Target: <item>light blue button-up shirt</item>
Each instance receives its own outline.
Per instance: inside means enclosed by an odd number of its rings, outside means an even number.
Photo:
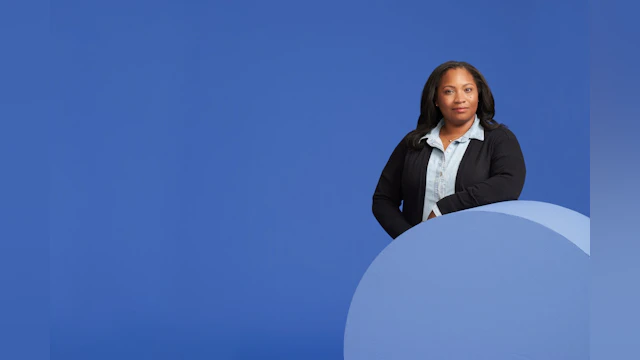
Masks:
[[[450,143],[445,151],[443,145],[439,136],[441,127],[445,124],[443,120],[433,129],[420,140],[427,139],[427,144],[433,148],[430,157],[427,169],[426,180],[426,187],[423,214],[423,221],[427,220],[432,210],[437,217],[442,215],[436,204],[440,200],[445,197],[455,193],[455,185],[458,168],[471,139],[476,139],[484,142],[484,130],[480,123],[479,119],[476,114],[474,122],[470,129],[460,138]]]

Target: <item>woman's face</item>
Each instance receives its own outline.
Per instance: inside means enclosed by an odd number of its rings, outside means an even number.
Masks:
[[[442,77],[436,92],[436,105],[441,111],[445,120],[455,125],[461,125],[475,118],[475,115],[477,111],[479,98],[477,86],[470,72],[463,68],[449,69]]]

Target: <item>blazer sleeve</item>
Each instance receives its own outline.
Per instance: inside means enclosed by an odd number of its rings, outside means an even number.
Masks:
[[[384,168],[377,184],[373,197],[372,211],[376,219],[386,232],[394,239],[412,227],[406,219],[400,209],[403,198],[402,187],[402,177],[407,147],[403,139],[395,148]]]
[[[498,202],[518,199],[524,186],[526,174],[526,168],[522,150],[516,137],[510,130],[503,128],[494,130],[495,136],[491,157],[490,176],[487,180],[473,185],[461,191],[448,196],[437,202],[437,206],[443,215],[444,214],[489,204]]]

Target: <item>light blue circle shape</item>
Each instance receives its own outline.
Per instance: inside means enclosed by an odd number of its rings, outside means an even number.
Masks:
[[[581,249],[590,256],[590,219],[579,213],[560,206],[543,202],[533,201],[521,200],[519,201],[507,201],[469,209],[464,211],[473,211],[494,212],[512,215],[524,218],[533,221],[550,229],[565,237]]]
[[[363,276],[354,294],[347,318],[344,340],[344,360],[401,359],[426,359],[585,360],[589,358],[589,256],[583,249],[588,240],[575,238],[576,234],[584,234],[584,216],[577,216],[570,210],[550,204],[528,202],[510,202],[513,209],[487,206],[444,216],[422,223],[403,234],[382,251]],[[549,223],[540,212],[547,212],[561,221]],[[561,234],[569,234],[575,237],[570,240]]]

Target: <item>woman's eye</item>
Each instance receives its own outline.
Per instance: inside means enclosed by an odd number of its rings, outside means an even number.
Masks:
[[[470,92],[474,89],[470,88],[465,89],[466,92]]]

